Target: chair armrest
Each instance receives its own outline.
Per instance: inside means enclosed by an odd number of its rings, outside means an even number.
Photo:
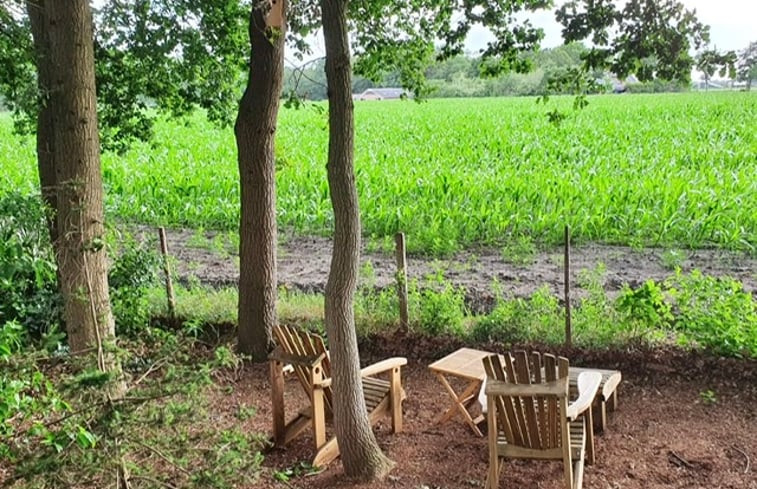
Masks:
[[[593,371],[579,373],[577,380],[578,398],[568,406],[566,416],[569,420],[574,421],[578,416],[591,407],[602,379],[601,373]]]
[[[402,357],[395,357],[386,359],[361,369],[361,377],[369,377],[374,375],[392,370],[393,368],[400,367],[407,364],[407,359]],[[328,388],[332,383],[332,378],[328,377],[321,380],[321,381],[315,385],[322,388]]]
[[[407,359],[402,357],[392,357],[368,366],[361,369],[361,377],[369,377],[381,373],[389,371],[397,367],[403,366],[407,364]]]

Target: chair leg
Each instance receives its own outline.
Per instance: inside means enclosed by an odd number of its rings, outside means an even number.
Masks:
[[[498,434],[497,423],[497,406],[492,396],[487,396],[488,438],[489,452],[489,467],[485,489],[498,489],[499,476],[500,470],[499,465],[500,463],[497,451],[497,438]]]
[[[312,464],[315,467],[324,467],[337,458],[340,453],[336,437],[334,437],[321,446],[317,452]]]
[[[584,427],[586,435],[586,463],[589,465],[593,465],[595,460],[594,445],[594,429],[592,416],[592,412],[591,408],[585,412]]]
[[[577,489],[573,487],[574,482],[573,477],[573,465],[570,456],[563,458],[564,468],[564,480],[566,489]]]
[[[487,472],[487,476],[485,485],[485,489],[498,489],[498,485],[500,476],[501,468],[501,464],[498,457],[494,456],[494,461],[490,461],[489,468]]]
[[[584,468],[583,467],[583,459],[579,459],[575,462],[574,471],[574,479],[572,483],[572,489],[582,489],[583,477]]]
[[[312,414],[313,432],[316,449],[320,449],[326,442],[325,416],[324,393],[323,389],[319,388],[313,388],[311,395]]]
[[[596,409],[597,411],[597,416],[595,417],[596,429],[602,432],[605,430],[607,422],[607,404],[602,398],[598,402]]]
[[[285,421],[284,398],[283,394],[284,388],[284,384],[282,368],[282,363],[277,361],[271,361],[269,364],[270,372],[273,427],[273,438],[276,446],[280,446],[285,444]]]
[[[400,367],[396,367],[391,370],[390,385],[391,392],[390,393],[391,404],[390,408],[392,412],[392,430],[394,433],[401,432],[403,427],[402,408],[402,392],[400,371]]]
[[[561,428],[561,439],[563,456],[564,474],[564,480],[566,489],[573,489],[573,470],[571,440],[569,422],[563,421]],[[563,413],[567,408],[567,401],[563,398],[561,401],[561,408]],[[584,455],[581,452],[579,459]],[[581,448],[583,453],[583,445]]]

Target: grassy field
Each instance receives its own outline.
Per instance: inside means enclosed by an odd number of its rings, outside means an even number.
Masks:
[[[421,104],[410,102],[362,102],[356,104],[356,169],[365,235],[377,242],[401,230],[409,233],[410,249],[439,255],[474,243],[498,245],[514,237],[543,244],[560,243],[564,224],[570,224],[575,239],[642,246],[717,247],[755,252],[757,248],[757,95],[745,93],[693,93],[689,94],[591,97],[589,106],[556,127],[547,122],[546,109],[529,98],[432,100]],[[160,122],[154,143],[137,145],[125,155],[103,155],[108,216],[126,221],[210,229],[235,229],[238,225],[238,174],[232,129],[216,129],[198,117],[188,121]],[[327,135],[327,113],[313,108],[281,111],[278,146],[278,212],[280,225],[300,233],[328,234],[333,224],[325,172]],[[12,188],[32,192],[37,188],[33,139],[12,136],[10,117],[0,117],[0,193]],[[553,99],[550,106],[569,106],[573,99]]]

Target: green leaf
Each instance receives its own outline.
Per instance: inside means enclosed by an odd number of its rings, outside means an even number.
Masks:
[[[96,443],[96,439],[95,435],[79,425],[78,430],[76,437],[76,443],[83,449],[89,449],[94,448]]]

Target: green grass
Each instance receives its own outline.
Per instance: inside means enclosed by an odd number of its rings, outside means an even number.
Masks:
[[[547,245],[561,242],[564,224],[570,224],[575,242],[598,241],[630,245],[692,248],[713,246],[755,253],[757,242],[757,95],[746,93],[677,94],[591,97],[589,107],[555,127],[546,120],[546,109],[529,98],[431,100],[420,105],[412,102],[356,103],[356,170],[365,236],[377,243],[397,231],[407,231],[409,250],[441,254],[473,244],[503,245],[510,237]],[[227,230],[238,227],[238,174],[232,129],[215,129],[198,116],[188,122],[161,122],[154,143],[137,145],[125,155],[103,155],[108,216],[122,220],[163,225]],[[326,179],[327,114],[311,108],[297,111],[283,109],[279,123],[277,192],[279,224],[298,233],[330,234],[333,220]],[[19,188],[32,192],[37,187],[32,138],[22,141],[10,135],[10,118],[0,118],[0,189]],[[573,99],[556,98],[550,103],[567,107]]]

